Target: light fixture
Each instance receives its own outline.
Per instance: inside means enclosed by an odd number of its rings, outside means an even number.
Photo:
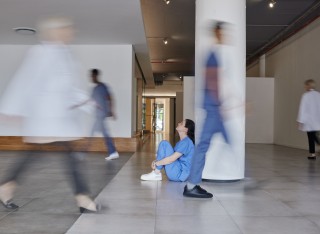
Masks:
[[[170,4],[170,0],[164,0],[164,1],[167,5]]]
[[[181,75],[178,77],[181,79],[184,77]]]
[[[36,31],[34,28],[22,27],[16,27],[18,28],[13,28],[14,31],[19,34],[24,35],[33,35],[37,32]]]
[[[168,40],[169,39],[165,38],[164,37],[163,42],[166,46],[168,44]]]
[[[276,1],[275,0],[271,0],[269,3],[269,7],[272,8],[273,8],[276,3]]]

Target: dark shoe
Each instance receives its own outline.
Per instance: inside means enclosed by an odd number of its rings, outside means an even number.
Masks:
[[[9,210],[15,210],[19,208],[20,207],[11,201],[6,201],[8,202],[3,203],[5,202],[1,202],[4,207]]]
[[[316,160],[316,156],[308,156],[308,159],[311,160]]]
[[[194,186],[197,187],[197,188],[201,194],[207,194],[208,192],[204,189],[202,188],[198,185]]]
[[[198,185],[191,189],[188,189],[186,184],[186,187],[185,185],[183,194],[185,197],[204,198],[212,198],[213,196],[212,194],[207,192],[207,191],[203,189]]]

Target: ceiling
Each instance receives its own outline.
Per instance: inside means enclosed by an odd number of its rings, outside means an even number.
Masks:
[[[246,40],[247,64],[249,64],[285,39],[289,37],[310,22],[319,16],[320,12],[320,0],[277,0],[273,9],[268,6],[270,0],[247,0],[246,13]]]
[[[66,16],[71,18],[75,23],[76,36],[73,44],[132,44],[141,68],[149,86],[152,87],[154,84],[153,74],[151,68],[149,52],[145,35],[144,24],[141,9],[140,0],[39,0],[0,0],[0,44],[37,44],[39,39],[35,36],[23,36],[16,33],[11,29],[18,27],[28,27],[35,28],[38,21],[49,16]]]
[[[0,0],[0,44],[35,44],[38,40],[33,36],[22,36],[13,32],[12,28],[21,26],[34,27],[38,20],[48,15],[66,15],[74,19],[77,32],[75,44],[132,44],[136,53],[139,64],[135,70],[139,70],[140,65],[142,73],[147,82],[147,87],[154,87],[154,82],[158,85],[172,81],[176,82],[180,80],[180,76],[194,75],[195,25],[195,0],[173,0],[167,5],[164,0],[50,0]],[[320,15],[320,0],[278,0],[273,9],[268,8],[269,0],[247,0],[247,64],[255,60],[261,55]],[[164,46],[163,39],[168,39],[168,44]]]

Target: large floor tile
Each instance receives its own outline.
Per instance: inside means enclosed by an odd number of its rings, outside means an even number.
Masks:
[[[300,214],[296,211],[285,204],[279,201],[267,200],[245,200],[241,201],[237,200],[233,200],[229,201],[221,201],[221,202],[223,206],[227,211],[230,215],[247,216],[299,216]]]
[[[229,216],[212,216],[208,215],[202,216],[186,216],[181,215],[177,216],[158,216],[156,221],[156,225],[155,234],[177,234],[179,233],[190,234],[242,234],[242,233],[237,226]]]
[[[226,211],[218,201],[210,199],[201,200],[192,198],[185,198],[187,199],[179,200],[158,200],[156,210],[157,208],[157,215],[166,215],[170,216],[181,215],[202,216],[213,215],[227,215]]]
[[[87,214],[81,216],[74,226],[70,228],[70,230],[66,233],[71,234],[103,234],[107,233],[118,234],[128,234],[126,233],[135,234],[150,234],[154,233],[155,220],[155,216],[147,215],[135,215],[137,216],[129,215],[131,216],[123,215],[107,215]]]
[[[241,230],[243,234],[319,234],[320,230],[315,224],[305,218],[301,217],[233,217],[238,226]]]

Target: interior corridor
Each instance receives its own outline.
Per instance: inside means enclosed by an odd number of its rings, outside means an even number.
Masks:
[[[62,233],[77,234],[100,234],[104,233],[117,234],[171,234],[183,233],[192,234],[287,234],[320,234],[320,161],[307,161],[307,151],[273,145],[251,144],[246,145],[246,179],[233,183],[203,183],[203,187],[215,195],[212,199],[202,200],[182,197],[182,193],[185,183],[170,182],[165,179],[159,182],[140,181],[140,175],[150,171],[150,164],[154,157],[157,144],[164,138],[159,134],[154,137],[150,137],[137,153],[131,154],[121,154],[119,160],[105,161],[104,154],[90,154],[85,158],[87,165],[86,172],[94,197],[106,207],[100,214],[80,214],[73,199],[71,190],[60,167],[61,153],[47,153],[39,155],[45,159],[34,164],[27,174],[26,180],[19,189],[15,201],[22,206],[17,212],[8,212],[1,206],[0,211],[0,233],[11,234],[15,233],[32,234]],[[0,152],[1,175],[10,165],[11,159],[21,157],[24,152]]]
[[[246,179],[233,183],[202,183],[205,188],[215,195],[213,199],[203,200],[182,197],[182,193],[185,183],[170,182],[166,180],[158,182],[146,181],[139,181],[140,175],[150,171],[150,165],[155,153],[156,145],[162,139],[159,135],[155,138],[151,138],[139,151],[134,154],[119,172],[98,196],[97,200],[106,205],[106,210],[99,214],[83,214],[69,230],[68,234],[93,233],[104,233],[171,234],[183,233],[194,234],[265,234],[269,233],[278,234],[316,234],[320,233],[320,161],[310,161],[306,159],[307,151],[272,145],[248,144],[246,148]]]

